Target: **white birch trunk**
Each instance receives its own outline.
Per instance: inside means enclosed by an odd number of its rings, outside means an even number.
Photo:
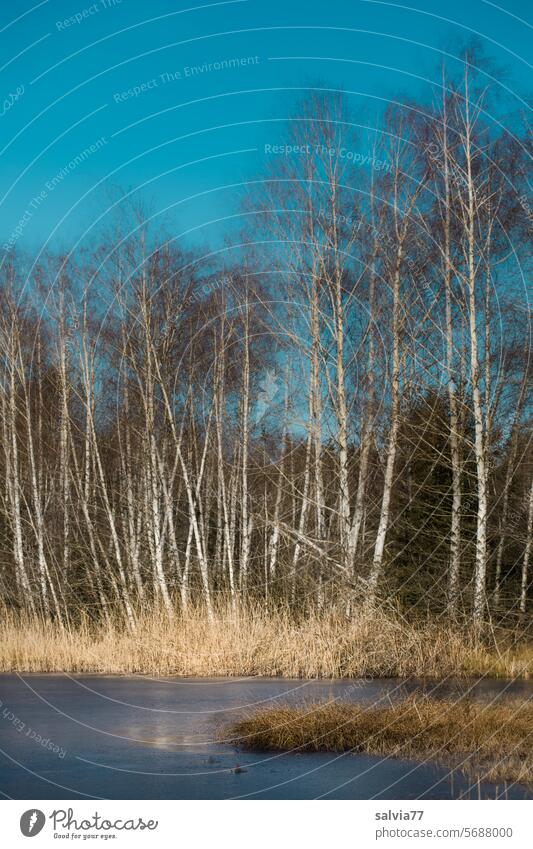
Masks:
[[[531,551],[533,527],[533,479],[529,490],[528,507],[528,513],[526,537],[526,541],[522,565],[521,588],[519,607],[521,615],[525,614],[526,610],[528,583],[529,562]]]

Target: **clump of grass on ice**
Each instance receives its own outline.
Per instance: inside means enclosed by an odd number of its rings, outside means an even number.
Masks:
[[[325,703],[269,708],[236,722],[229,731],[233,741],[246,748],[259,750],[356,752],[374,755],[433,760],[461,765],[467,770],[482,773],[483,777],[493,781],[504,780],[533,783],[533,701],[509,701],[487,704],[470,700],[440,700],[419,696],[412,696],[398,703],[370,707],[356,704]]]

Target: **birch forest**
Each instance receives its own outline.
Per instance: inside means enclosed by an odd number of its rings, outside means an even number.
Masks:
[[[247,602],[298,613],[335,607],[349,618],[357,608],[395,603],[406,616],[447,617],[480,625],[488,621],[526,625],[532,605],[533,468],[531,450],[531,316],[528,299],[532,213],[527,199],[531,138],[523,117],[500,122],[493,118],[490,89],[465,60],[461,75],[449,79],[444,68],[433,102],[387,107],[379,131],[370,133],[344,96],[317,90],[303,97],[266,152],[264,172],[251,175],[234,211],[236,231],[222,246],[202,246],[177,237],[173,228],[150,212],[150,201],[120,194],[93,242],[64,253],[42,253],[36,258],[14,249],[3,257],[0,274],[0,594],[5,607],[68,625],[83,614],[97,621],[118,617],[133,629],[139,608],[156,608],[172,620],[194,606],[211,619],[221,603],[236,612]]]

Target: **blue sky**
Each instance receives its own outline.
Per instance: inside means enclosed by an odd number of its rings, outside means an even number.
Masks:
[[[528,108],[525,104],[531,85],[531,4],[522,0],[443,2],[420,0],[415,5],[355,0],[334,3],[249,0],[216,3],[124,0],[46,0],[42,2],[16,1],[2,4],[0,19],[2,97],[0,151],[0,239],[37,251],[47,242],[55,248],[68,249],[94,232],[95,222],[105,221],[112,186],[142,192],[157,213],[169,207],[173,229],[199,241],[217,243],[228,225],[220,220],[236,214],[243,183],[262,171],[266,146],[283,142],[285,118],[291,113],[298,90],[313,84],[346,90],[358,121],[376,127],[385,102],[414,96],[431,99],[431,84],[443,50],[453,57],[462,41],[476,35],[501,69],[491,84],[501,92],[499,119]]]

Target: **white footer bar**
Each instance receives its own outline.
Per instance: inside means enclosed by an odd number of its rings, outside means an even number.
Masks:
[[[325,849],[331,845],[341,849],[375,847],[483,847],[525,847],[533,847],[533,801],[482,801],[470,800],[422,802],[410,801],[221,801],[8,801],[0,802],[0,845],[7,848],[30,845],[35,848],[66,845],[182,847],[190,849],[239,849],[246,846],[255,849]]]

